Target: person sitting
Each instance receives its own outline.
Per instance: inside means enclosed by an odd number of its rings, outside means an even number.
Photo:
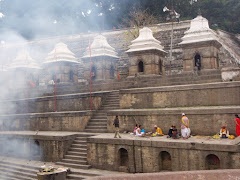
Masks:
[[[179,139],[179,135],[177,129],[175,127],[172,131],[172,136],[170,136],[174,139]]]
[[[136,135],[136,130],[138,129],[138,125],[137,123],[134,129],[133,134]]]
[[[156,131],[154,134],[162,136],[164,136],[163,132],[162,132],[161,128],[156,125],[153,127],[157,130]]]
[[[136,131],[136,136],[142,136],[141,131],[141,126],[140,124]]]
[[[174,128],[174,126],[172,125],[169,130],[167,138],[172,137],[172,132]]]
[[[177,132],[176,126],[174,125],[173,124],[169,130],[168,134],[168,138],[171,138],[173,134],[173,131],[176,131]]]
[[[229,132],[226,127],[226,125],[222,125],[222,128],[220,130],[220,138],[228,138],[229,136]]]
[[[144,133],[146,133],[144,129],[141,129],[141,134],[144,135],[146,134]]]

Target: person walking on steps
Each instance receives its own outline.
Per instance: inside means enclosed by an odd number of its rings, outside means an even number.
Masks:
[[[114,138],[117,138],[117,135],[120,139],[121,137],[119,133],[119,120],[117,115],[114,120],[113,126],[114,124],[115,128],[115,134]]]

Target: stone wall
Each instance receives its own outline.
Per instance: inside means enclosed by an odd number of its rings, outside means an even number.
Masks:
[[[177,107],[209,106],[219,106],[236,105],[240,105],[240,82],[231,82],[229,83],[217,83],[197,85],[187,85],[166,87],[146,88],[136,89],[120,90],[120,106],[122,109],[135,108],[133,109],[154,108]]]
[[[55,110],[55,96],[44,96],[42,97],[26,99],[10,100],[4,101],[0,101],[1,109],[2,114],[23,114],[28,112],[29,110],[29,113],[33,113],[54,112]],[[88,93],[80,93],[76,94],[56,95],[56,109],[58,112],[65,111],[78,111],[89,110],[90,108],[90,94]],[[96,93],[92,93],[91,96],[91,106],[92,110],[97,110],[101,106],[103,101],[105,100],[108,93],[109,92],[98,92]]]
[[[229,169],[240,168],[240,155],[238,145],[205,144],[199,143],[190,143],[155,141],[141,138],[137,140],[121,139],[117,140],[113,139],[89,138],[88,143],[89,152],[88,155],[88,160],[89,164],[96,168],[120,171],[124,169],[119,163],[121,158],[118,152],[124,149],[127,151],[128,159],[128,164],[124,167],[128,172],[137,173],[146,173],[164,171],[166,170],[171,171],[182,171],[197,170],[212,169],[207,162],[208,155],[213,155],[219,157],[219,163],[217,169]],[[161,155],[166,153],[169,159],[164,159],[167,158]]]
[[[41,135],[33,134],[25,135],[20,133],[18,134],[7,134],[1,133],[0,138],[0,155],[5,157],[7,156],[32,160],[51,161],[57,161],[61,160],[66,153],[72,142],[75,138],[75,136],[74,135],[62,136],[53,136]]]
[[[132,132],[136,124],[141,124],[142,126],[147,132],[154,131],[154,124],[158,125],[163,131],[164,134],[167,134],[170,126],[175,124],[180,133],[181,113],[185,112],[190,122],[191,135],[201,135],[212,136],[219,132],[220,129],[223,124],[227,124],[227,127],[231,134],[235,135],[235,119],[234,115],[240,112],[240,106],[234,107],[215,107],[193,108],[177,108],[155,109],[149,109],[127,110],[117,110],[108,112],[108,132],[114,132],[113,122],[115,115],[119,115],[120,125],[120,132],[127,131]]]
[[[35,113],[12,115],[1,115],[0,118],[0,123],[1,125],[0,130],[3,131],[83,131],[85,128],[93,113],[92,111],[79,111],[77,112],[67,112],[39,113]]]

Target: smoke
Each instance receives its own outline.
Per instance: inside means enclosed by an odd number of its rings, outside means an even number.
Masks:
[[[50,0],[52,1],[44,0],[33,1],[31,0],[5,0],[0,2],[0,9],[5,16],[1,19],[1,31],[9,30],[10,29],[17,30],[17,32],[28,39],[33,39],[52,36],[71,34],[75,34],[80,32],[97,31],[102,30],[105,16],[101,15],[103,12],[103,8],[99,2],[94,2],[94,0]],[[114,9],[110,2],[109,11]]]

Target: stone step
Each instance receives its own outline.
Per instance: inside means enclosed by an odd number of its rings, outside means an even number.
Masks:
[[[72,168],[81,169],[88,169],[92,166],[88,165],[84,165],[71,163],[60,162],[56,162],[55,164],[60,165],[62,166],[71,168],[72,166]]]
[[[62,162],[66,163],[70,163],[83,165],[87,165],[87,161],[85,160],[86,161],[82,160],[66,159],[62,159]]]
[[[69,151],[82,152],[87,152],[87,149],[85,148],[78,148],[70,147]]]
[[[85,132],[94,132],[103,133],[107,133],[107,129],[97,129],[99,130],[93,129],[85,129]]]
[[[9,176],[12,177],[22,179],[27,179],[25,180],[30,179],[37,179],[37,174],[29,173],[22,171],[24,170],[20,171],[8,168],[0,167],[0,172],[6,172],[8,174],[13,176]]]
[[[73,144],[86,144],[87,142],[86,137],[85,140],[80,140],[78,139],[73,141]]]
[[[121,107],[102,107],[102,109],[106,110],[110,110],[119,109]]]
[[[92,119],[103,119],[107,118],[107,115],[100,115],[96,114],[95,117],[94,115]]]
[[[94,126],[98,126],[105,125],[107,124],[107,120],[106,122],[95,122],[89,121],[88,125]]]
[[[107,129],[107,125],[103,126],[87,126],[86,130],[91,129],[96,129],[94,130],[101,129]]]
[[[87,153],[85,152],[69,151],[68,150],[67,155],[72,155],[76,156],[87,157]]]
[[[65,155],[64,158],[69,159],[78,160],[82,160],[87,161],[87,156],[83,156],[71,155]]]
[[[87,149],[87,147],[86,142],[84,146],[84,144],[72,144],[71,147],[74,148],[82,148]]]
[[[23,171],[27,173],[35,174],[39,171],[37,169],[33,169],[24,167],[20,165],[16,166],[18,165],[3,164],[2,165],[0,161],[0,167],[5,168],[12,169],[18,171]]]
[[[100,120],[92,120],[92,119],[88,122],[91,123],[89,122],[94,123],[98,123],[99,122],[103,123],[107,123],[107,119],[103,120],[104,119]]]
[[[115,107],[119,107],[121,105],[119,103],[111,104],[110,103],[108,104],[102,105],[102,107],[112,106]]]
[[[38,171],[39,169],[39,167],[29,166],[31,165],[26,165],[18,163],[8,162],[4,161],[0,161],[1,164],[15,166],[23,168],[31,169],[36,170]]]

